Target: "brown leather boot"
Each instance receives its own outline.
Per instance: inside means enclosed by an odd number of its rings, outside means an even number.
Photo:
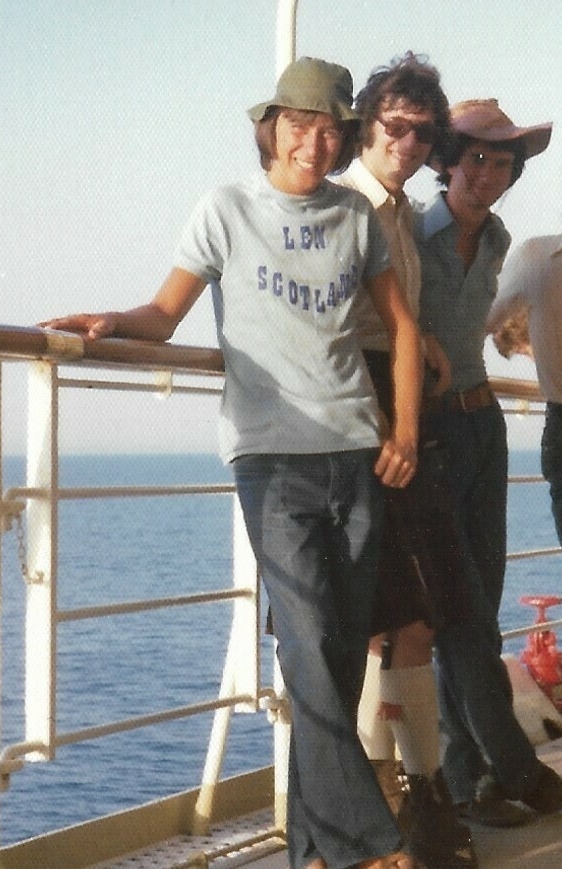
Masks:
[[[386,800],[394,816],[398,818],[403,811],[403,804],[406,797],[405,786],[406,788],[406,779],[403,767],[399,761],[388,759],[382,760],[372,760],[371,763],[375,771],[379,785]]]

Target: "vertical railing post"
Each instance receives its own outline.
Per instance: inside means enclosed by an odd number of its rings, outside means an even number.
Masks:
[[[58,375],[56,366],[45,362],[33,362],[29,369],[28,413],[27,486],[46,490],[47,497],[29,499],[27,506],[27,579],[25,668],[26,672],[26,741],[44,743],[46,750],[28,755],[29,760],[49,760],[55,757],[56,713],[57,551],[58,513]]]
[[[235,711],[254,712],[258,709],[261,674],[260,669],[260,585],[255,557],[247,533],[237,493],[233,499],[233,583],[235,588],[248,590],[250,594],[235,599],[232,626],[231,642],[234,646],[234,676],[233,693],[249,695],[254,699],[248,704],[239,704]]]
[[[274,734],[274,820],[276,828],[286,829],[287,817],[288,770],[291,730],[290,709],[288,700],[285,696],[285,686],[277,656],[274,660],[274,687],[279,705],[279,710],[273,724]]]
[[[298,0],[278,0],[276,30],[276,76],[278,79],[286,66],[295,60],[296,50],[296,20]]]
[[[236,705],[237,712],[256,712],[259,707],[260,671],[259,612],[260,608],[259,581],[255,559],[247,534],[238,498],[235,493],[233,500],[233,588],[248,589],[248,595],[234,599],[234,609],[228,646],[219,694],[220,699],[242,694],[249,695],[253,700]],[[194,835],[206,835],[210,827],[216,787],[221,771],[232,713],[232,706],[215,711],[200,790],[191,824]]]

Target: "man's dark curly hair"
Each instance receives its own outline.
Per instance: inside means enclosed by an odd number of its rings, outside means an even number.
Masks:
[[[415,106],[433,112],[438,132],[437,146],[440,139],[447,136],[450,124],[448,100],[440,85],[440,75],[436,68],[430,64],[426,55],[417,55],[408,50],[404,55],[393,58],[388,66],[380,66],[374,69],[365,85],[357,95],[355,102],[355,107],[361,119],[360,144],[369,147],[372,143],[373,123],[378,117],[383,104],[391,105],[400,100],[405,100]]]
[[[465,153],[478,140],[463,133],[457,133],[451,132],[447,139],[442,141],[438,147],[434,149],[434,154],[440,162],[442,169],[437,178],[437,182],[443,186],[448,187],[452,176],[447,170],[451,167],[457,166]],[[503,141],[486,141],[486,146],[495,151],[507,151],[514,154],[514,161],[509,186],[513,185],[521,176],[525,167],[526,153],[525,144],[522,138]]]

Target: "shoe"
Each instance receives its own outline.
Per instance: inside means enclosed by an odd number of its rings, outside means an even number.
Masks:
[[[407,797],[405,782],[405,774],[402,764],[398,761],[390,759],[385,759],[381,760],[372,760],[371,763],[375,771],[378,783],[391,811],[398,818],[403,810],[404,801]]]
[[[459,817],[470,822],[484,826],[504,828],[524,826],[535,819],[536,815],[528,808],[510,800],[506,799],[499,785],[491,775],[485,775],[478,781],[474,798],[468,802],[456,804],[455,809]]]
[[[413,856],[432,869],[476,869],[478,864],[469,829],[458,821],[441,770],[431,780],[421,775],[408,775],[410,798],[408,805],[409,822],[406,840]]]
[[[540,763],[540,769],[538,781],[533,790],[527,795],[522,798],[522,802],[539,814],[548,814],[556,812],[562,809],[562,778],[551,768],[545,764]]]
[[[441,768],[434,774],[433,781],[433,785],[440,808],[441,820],[441,829],[446,832],[451,842],[460,845],[471,843],[471,832],[469,828],[459,822],[452,799]]]

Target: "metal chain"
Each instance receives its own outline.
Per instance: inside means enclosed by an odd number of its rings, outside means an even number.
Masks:
[[[17,556],[21,572],[24,582],[29,583],[41,583],[44,578],[43,572],[38,572],[32,577],[30,574],[27,562],[27,551],[23,516],[26,504],[22,501],[8,500],[0,500],[0,528],[1,532],[6,532],[12,530],[14,520],[16,525]]]
[[[27,556],[24,527],[23,522],[22,513],[18,513],[16,517],[16,529],[17,551],[18,560],[20,565],[20,571],[25,582],[29,582],[29,572],[27,564]]]

